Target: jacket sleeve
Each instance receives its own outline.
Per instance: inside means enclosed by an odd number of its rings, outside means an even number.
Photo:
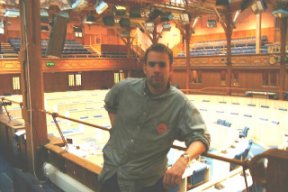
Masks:
[[[208,151],[210,144],[210,135],[207,130],[206,126],[199,111],[188,101],[186,101],[186,103],[180,113],[179,116],[178,124],[177,129],[176,139],[181,141],[185,141],[186,146],[188,147],[192,142],[197,141],[201,141],[206,147],[206,151]]]
[[[118,108],[119,106],[119,102],[121,94],[123,87],[123,83],[119,83],[113,86],[111,90],[106,94],[104,101],[104,107],[108,113],[117,113]]]

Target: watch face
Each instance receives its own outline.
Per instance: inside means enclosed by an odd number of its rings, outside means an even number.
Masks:
[[[189,163],[190,159],[190,158],[188,154],[186,153],[185,153],[180,156],[184,157]]]

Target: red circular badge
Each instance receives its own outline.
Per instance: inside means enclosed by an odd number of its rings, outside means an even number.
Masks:
[[[168,128],[168,126],[166,124],[162,123],[158,124],[158,125],[156,129],[158,134],[161,135],[167,132]]]

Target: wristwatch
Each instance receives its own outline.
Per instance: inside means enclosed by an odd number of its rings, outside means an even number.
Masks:
[[[188,164],[190,162],[190,158],[189,154],[185,152],[186,153],[184,153],[180,156],[183,157],[186,161],[187,159]]]

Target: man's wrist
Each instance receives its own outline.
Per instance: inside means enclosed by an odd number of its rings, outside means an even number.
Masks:
[[[191,159],[189,154],[185,152],[186,153],[183,153],[180,157],[186,160],[187,164],[188,163],[192,160]]]

